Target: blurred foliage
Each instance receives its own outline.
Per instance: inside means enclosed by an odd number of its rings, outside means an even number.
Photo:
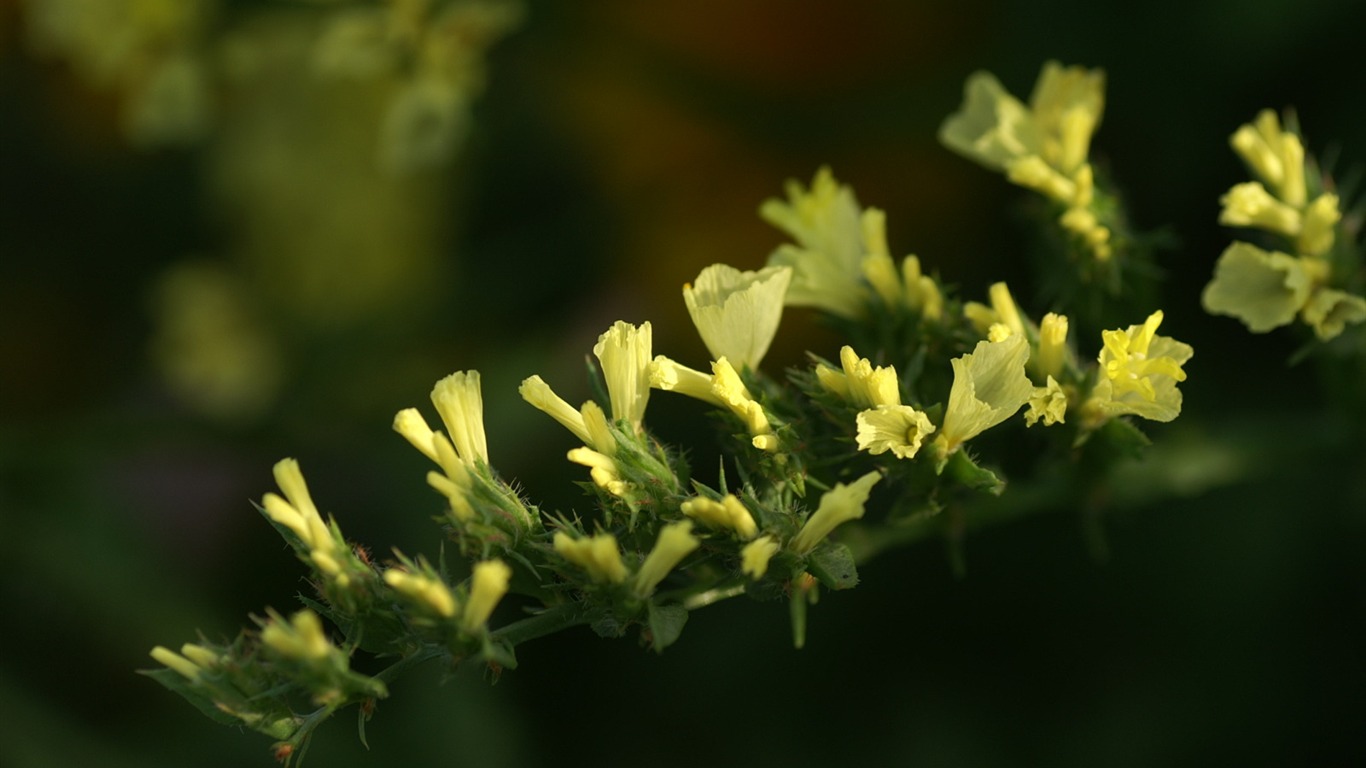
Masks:
[[[128,139],[119,96],[86,80],[78,65],[33,46],[24,3],[1,0],[0,21],[0,531],[11,546],[0,570],[2,765],[267,765],[262,739],[218,727],[131,669],[151,666],[146,649],[169,638],[228,637],[260,605],[290,611],[297,566],[251,508],[281,455],[307,456],[316,498],[356,539],[428,555],[438,500],[412,478],[418,459],[388,428],[392,414],[454,368],[481,368],[490,436],[502,469],[550,504],[573,507],[577,472],[542,435],[554,428],[515,397],[516,382],[532,372],[574,382],[588,341],[615,318],[652,319],[658,345],[701,355],[678,286],[715,260],[754,269],[780,239],[754,212],[782,181],[828,163],[895,223],[889,239],[938,265],[947,280],[974,290],[999,277],[1026,292],[1023,225],[1003,216],[1023,194],[939,147],[934,131],[958,102],[967,72],[989,68],[1012,92],[1025,92],[1045,57],[1105,68],[1110,101],[1096,144],[1140,228],[1168,227],[1179,244],[1159,256],[1168,326],[1196,348],[1184,417],[1164,431],[1173,496],[1135,487],[1107,520],[1109,560],[1098,564],[1074,515],[1043,516],[971,537],[962,581],[931,544],[901,550],[863,566],[861,588],[822,602],[803,651],[793,652],[782,608],[767,620],[750,605],[719,605],[692,618],[687,636],[662,657],[576,631],[518,649],[521,666],[491,688],[475,674],[399,681],[367,729],[372,753],[358,751],[345,721],[329,724],[309,755],[311,765],[430,764],[528,765],[649,760],[664,765],[892,761],[966,765],[1343,764],[1361,760],[1366,633],[1365,415],[1327,407],[1323,391],[1360,397],[1360,375],[1320,380],[1315,359],[1291,367],[1292,335],[1251,336],[1233,319],[1204,315],[1198,296],[1230,234],[1217,224],[1218,196],[1245,176],[1226,139],[1262,107],[1295,107],[1311,147],[1340,147],[1344,170],[1366,162],[1366,103],[1352,95],[1363,19],[1353,5],[1333,2],[1099,4],[1062,0],[944,5],[871,0],[825,8],[784,2],[526,3],[521,25],[486,53],[487,90],[474,101],[465,144],[452,160],[398,180],[372,173],[380,96],[362,86],[275,77],[219,95],[203,140],[145,148]],[[154,368],[158,292],[168,270],[197,262],[246,271],[259,289],[240,299],[275,335],[279,379],[269,403],[225,420],[183,399]],[[302,3],[224,2],[213,29],[297,35]],[[835,338],[800,312],[789,312],[770,361],[795,364],[807,348],[834,360]],[[670,440],[691,440],[696,412],[679,407],[652,412],[653,427]],[[1184,483],[1193,461],[1228,465],[1229,484]],[[292,293],[305,253],[321,272],[311,294]],[[1237,450],[1217,456],[1181,454],[1213,436]],[[411,291],[372,304],[390,273]]]

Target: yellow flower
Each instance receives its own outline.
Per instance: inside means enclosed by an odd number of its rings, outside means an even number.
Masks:
[[[386,584],[396,592],[435,614],[448,619],[454,617],[456,610],[455,598],[448,587],[441,581],[421,573],[413,573],[400,568],[390,568],[385,571],[383,577]]]
[[[638,433],[641,429],[643,417],[650,391],[647,369],[652,359],[652,329],[648,320],[638,327],[619,321],[600,336],[593,350],[601,364],[610,399],[613,420],[628,422]]]
[[[1004,172],[1007,164],[1025,156],[1039,154],[1042,150],[1042,138],[1034,117],[1023,103],[1008,93],[991,72],[979,71],[969,76],[965,84],[963,104],[959,111],[949,116],[940,128],[939,137],[942,144],[990,169]]]
[[[684,300],[691,317],[713,359],[727,358],[735,365],[756,369],[769,347],[780,322],[785,295],[792,276],[792,269],[787,267],[769,267],[756,272],[743,272],[721,263],[705,268],[694,283],[683,287]]]
[[[1131,326],[1126,330],[1103,331],[1104,346],[1099,356],[1100,376],[1084,408],[1092,419],[1130,414],[1157,421],[1170,421],[1180,414],[1182,395],[1175,385],[1186,378],[1183,366],[1194,353],[1189,345],[1154,333],[1164,317],[1160,310],[1151,314],[1142,326]]]
[[[945,455],[952,453],[965,441],[1006,420],[1028,401],[1033,391],[1033,386],[1025,372],[1025,365],[1029,356],[1029,345],[1023,335],[1011,334],[1001,341],[980,341],[972,352],[951,360],[954,377],[940,435],[935,442]]]
[[[1296,245],[1299,253],[1313,257],[1325,255],[1332,248],[1335,238],[1335,227],[1341,219],[1338,195],[1325,192],[1308,205],[1304,212],[1303,223]]]
[[[1235,151],[1247,164],[1254,174],[1273,189],[1281,200],[1297,209],[1305,204],[1307,197],[1304,173],[1304,149],[1299,137],[1282,129],[1275,112],[1269,109],[1259,112],[1253,123],[1241,125],[1230,138],[1230,143]]]
[[[904,294],[903,285],[898,275],[886,242],[885,225],[885,214],[881,209],[870,208],[863,211],[861,221],[863,238],[866,254],[861,261],[861,273],[888,308],[893,308],[899,304]]]
[[[808,191],[798,181],[790,180],[786,186],[788,200],[768,199],[760,208],[761,217],[793,237],[798,245],[783,244],[769,256],[768,266],[787,266],[794,270],[785,300],[788,305],[818,307],[840,316],[854,318],[863,314],[866,293],[862,283],[863,234],[860,208],[850,187],[838,183],[828,167],[822,167],[817,173]]]
[[[632,487],[621,478],[620,471],[615,460],[610,456],[586,447],[581,447],[569,450],[567,457],[570,461],[590,468],[590,476],[597,485],[615,496],[626,497]]]
[[[431,398],[445,426],[459,458],[469,465],[473,465],[477,462],[488,464],[487,446],[483,420],[483,410],[479,371],[459,371],[439,380],[431,392]]]
[[[1066,344],[1069,324],[1066,316],[1048,312],[1043,318],[1040,325],[1038,349],[1032,360],[1038,375],[1049,377],[1060,377],[1064,368],[1064,364],[1069,355],[1069,350]]]
[[[1297,209],[1273,197],[1259,181],[1236,184],[1219,200],[1223,206],[1218,222],[1226,225],[1258,228],[1293,238],[1299,237],[1303,223],[1301,214]]]
[[[318,662],[327,659],[334,647],[324,633],[320,619],[314,612],[306,609],[297,612],[287,623],[277,612],[269,611],[269,620],[262,629],[260,637],[263,644],[285,658],[308,662]]]
[[[161,646],[156,646],[151,650],[150,654],[153,659],[176,672],[191,681],[197,681],[206,669],[217,664],[220,659],[217,655],[200,646],[186,643],[179,654]]]
[[[534,375],[524,380],[518,390],[525,401],[550,416],[569,430],[585,444],[594,445],[582,412],[575,409],[553,392],[539,375]]]
[[[882,405],[875,408],[862,411],[856,416],[857,430],[856,442],[859,448],[877,456],[890,450],[897,458],[906,459],[913,458],[918,451],[925,436],[935,431],[935,427],[924,413],[906,405]]]
[[[1104,73],[1100,70],[1088,70],[1080,66],[1064,67],[1054,60],[1045,63],[1030,99],[1030,106],[1041,136],[1044,159],[1064,173],[1072,176],[1086,162],[1091,138],[1100,122],[1104,107]]]
[[[1046,386],[1034,388],[1029,403],[1029,407],[1025,415],[1026,426],[1031,427],[1041,419],[1046,427],[1059,423],[1064,423],[1066,409],[1068,401],[1066,394],[1053,376],[1048,375]]]
[[[554,533],[553,546],[557,553],[570,562],[584,569],[597,582],[621,583],[626,579],[627,571],[621,557],[617,542],[613,535],[605,533],[582,539],[575,539],[562,531]]]
[[[905,303],[911,310],[919,312],[923,318],[934,321],[942,318],[943,298],[938,286],[932,278],[922,274],[918,257],[911,255],[903,260],[901,269]]]
[[[816,368],[817,380],[828,390],[847,400],[856,406],[864,408],[874,408],[884,405],[901,405],[899,383],[896,371],[892,366],[874,367],[868,359],[859,357],[851,346],[842,347],[840,355],[843,373],[823,364]]]
[[[697,519],[713,527],[728,528],[734,531],[738,537],[745,540],[752,539],[757,533],[757,526],[750,512],[738,498],[732,494],[728,494],[718,502],[704,497],[697,497],[684,501],[680,507],[683,514],[691,518]]]
[[[838,526],[845,522],[861,518],[864,513],[864,506],[872,488],[882,477],[877,471],[871,471],[850,484],[837,483],[833,489],[823,494],[817,509],[810,517],[799,532],[789,543],[789,548],[799,555],[808,553]]]
[[[683,365],[663,355],[659,355],[652,361],[649,371],[650,386],[665,391],[674,391],[720,407],[727,404],[713,392],[713,376]]]
[[[262,502],[267,514],[273,521],[290,529],[311,552],[329,555],[337,549],[330,529],[323,521],[311,498],[297,460],[288,458],[280,461],[274,466],[274,473],[277,484],[284,494],[284,499],[272,492],[264,495]]]
[[[755,400],[728,359],[723,357],[713,362],[711,376],[678,363],[662,355],[651,362],[648,374],[651,386],[667,391],[675,391],[730,410],[743,421],[752,437],[753,447],[770,452],[776,451],[780,444],[772,432],[772,427],[761,404]]]
[[[772,536],[766,535],[749,542],[741,551],[742,564],[741,571],[755,580],[761,578],[766,574],[770,559],[782,549],[779,544]]]
[[[661,529],[655,545],[645,559],[636,575],[635,584],[635,592],[642,597],[648,596],[676,565],[701,544],[700,540],[691,533],[692,521],[681,521],[667,525]]]
[[[1302,311],[1303,320],[1312,327],[1320,340],[1328,341],[1340,334],[1347,325],[1366,321],[1366,300],[1359,296],[1332,289],[1323,288],[1314,292]]]
[[[1244,242],[1235,242],[1224,251],[1216,265],[1214,277],[1202,292],[1202,304],[1207,312],[1235,317],[1244,323],[1250,331],[1261,333],[1292,322],[1309,298],[1313,281],[1302,260],[1280,252],[1268,252]]]
[[[485,625],[497,604],[507,592],[512,571],[504,562],[495,559],[476,563],[473,567],[469,597],[464,607],[460,622],[463,629],[468,632],[474,632]]]

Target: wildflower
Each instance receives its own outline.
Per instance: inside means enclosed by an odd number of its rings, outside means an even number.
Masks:
[[[943,299],[936,283],[931,277],[923,275],[918,257],[908,256],[903,260],[901,269],[905,303],[913,311],[919,312],[924,319],[937,320],[942,316]]]
[[[783,244],[771,254],[768,261],[770,267],[790,266],[793,271],[785,301],[788,305],[817,307],[843,317],[852,318],[860,316],[864,310],[865,290],[861,283],[862,273],[863,241],[860,208],[850,187],[838,183],[828,167],[821,167],[807,190],[797,181],[788,181],[786,188],[788,201],[769,199],[761,205],[760,214],[765,220],[792,236],[798,245]]]
[[[635,582],[636,594],[647,597],[677,564],[700,545],[700,540],[691,533],[693,523],[689,521],[681,521],[667,525],[661,529],[655,545],[645,559],[636,575]]]
[[[567,457],[570,461],[590,468],[590,476],[597,485],[615,496],[626,497],[631,489],[631,485],[622,479],[619,468],[614,458],[585,446],[568,451]]]
[[[595,582],[623,583],[628,573],[622,560],[616,539],[612,534],[604,533],[581,539],[576,539],[561,531],[554,534],[553,543],[554,550],[568,561],[586,570]]]
[[[1023,103],[1007,92],[991,72],[979,71],[969,76],[965,84],[963,104],[959,111],[949,116],[940,128],[939,139],[944,145],[990,169],[1005,172],[1007,164],[1029,155],[1036,155],[1042,151],[1042,138],[1034,117]]]
[[[638,433],[641,429],[643,417],[650,391],[647,367],[651,361],[652,329],[648,321],[637,327],[619,320],[599,337],[593,351],[601,364],[611,403],[613,420],[628,422]]]
[[[662,355],[655,358],[648,369],[651,386],[668,391],[676,391],[729,410],[744,422],[755,447],[768,452],[777,451],[779,443],[762,405],[754,398],[728,359],[723,357],[713,362],[711,376],[682,365]]]
[[[483,419],[482,396],[478,371],[460,371],[439,380],[431,392],[431,399],[441,417],[458,456],[467,464],[472,466],[476,462],[489,463]]]
[[[321,572],[330,577],[338,586],[347,587],[351,580],[339,561],[340,551],[334,532],[323,520],[312,500],[297,461],[293,459],[283,459],[274,466],[274,474],[278,485],[284,494],[284,499],[273,493],[266,493],[261,502],[269,518],[293,532],[306,552],[306,559]]]
[[[885,214],[881,209],[870,208],[862,212],[861,221],[862,235],[866,253],[861,262],[861,273],[888,308],[892,308],[897,306],[903,298],[904,290],[887,246],[885,230]]]
[[[1283,130],[1274,111],[1267,109],[1260,112],[1252,123],[1241,125],[1230,138],[1231,146],[1257,176],[1274,190],[1279,198],[1291,207],[1300,208],[1305,204],[1307,197],[1304,173],[1304,149],[1299,137],[1293,133]]]
[[[463,629],[468,632],[474,632],[485,625],[497,604],[507,592],[512,571],[504,562],[495,559],[477,563],[473,566],[469,598],[464,607],[460,622]]]
[[[782,549],[779,544],[772,536],[766,535],[753,540],[744,547],[741,552],[742,564],[741,569],[743,573],[755,579],[761,578],[766,574],[770,559]]]
[[[1031,427],[1041,419],[1046,427],[1059,423],[1064,423],[1068,400],[1065,392],[1053,376],[1048,375],[1046,386],[1034,388],[1029,401],[1029,407],[1025,415],[1026,426]]]
[[[539,375],[533,375],[522,382],[519,392],[525,401],[550,416],[568,429],[587,445],[592,443],[581,412],[575,409],[553,392]]]
[[[713,359],[726,358],[734,365],[756,369],[769,348],[780,322],[784,298],[794,270],[789,267],[769,267],[759,271],[742,272],[722,263],[705,268],[694,283],[683,287],[684,300],[692,319]]]
[[[383,577],[386,584],[395,591],[429,611],[443,618],[453,618],[456,611],[455,599],[449,588],[439,579],[420,573],[415,573],[399,568],[391,568],[386,570]]]
[[[695,497],[682,503],[680,509],[684,515],[701,521],[713,527],[732,529],[740,539],[751,540],[757,533],[757,526],[750,512],[738,498],[732,494],[728,494],[718,502],[704,497]]]
[[[713,392],[713,376],[683,365],[663,355],[659,355],[653,360],[649,369],[650,386],[665,391],[674,391],[724,408],[727,404]]]
[[[1180,414],[1182,395],[1175,385],[1186,378],[1182,365],[1194,354],[1190,345],[1154,333],[1164,317],[1160,310],[1150,315],[1143,325],[1103,332],[1104,346],[1099,356],[1100,376],[1089,399],[1083,406],[1092,421],[1118,415],[1131,414],[1157,421],[1170,421]]]
[[[1038,375],[1046,377],[1060,377],[1069,352],[1066,343],[1069,322],[1067,317],[1053,313],[1047,313],[1040,323],[1038,348],[1032,359]]]
[[[1029,354],[1029,346],[1023,335],[1011,334],[1000,341],[980,341],[972,352],[951,360],[954,376],[940,434],[935,443],[946,457],[965,441],[1006,420],[1028,401],[1034,390],[1024,370]]]
[[[1104,106],[1104,73],[1100,70],[1087,70],[1082,67],[1064,67],[1053,60],[1045,63],[1030,99],[1032,113],[1040,132],[1043,158],[1064,173],[1070,175],[1076,173],[1086,161],[1089,151],[1089,143],[1101,119]]]
[[[1300,234],[1303,221],[1298,210],[1272,196],[1261,183],[1256,181],[1237,184],[1219,200],[1223,206],[1218,222],[1226,225],[1259,228],[1293,238]]]
[[[882,477],[877,471],[871,471],[850,484],[838,483],[829,491],[823,494],[817,509],[808,519],[803,527],[787,546],[796,554],[806,554],[839,525],[848,521],[861,518],[871,489]]]
[[[335,648],[325,635],[319,617],[312,611],[306,609],[296,612],[287,623],[279,614],[272,611],[268,614],[270,618],[260,633],[262,643],[284,657],[295,660],[309,662],[318,662],[327,658]]]
[[[1304,307],[1302,313],[1303,320],[1311,326],[1319,339],[1325,341],[1331,340],[1341,333],[1347,325],[1366,321],[1366,300],[1359,296],[1332,289],[1322,288],[1314,293]]]
[[[816,368],[817,380],[827,389],[861,408],[874,408],[884,405],[901,405],[899,382],[896,371],[892,366],[874,367],[868,359],[859,357],[852,347],[847,345],[841,348],[840,356],[843,373],[829,366],[821,365]]]
[[[1307,206],[1304,212],[1302,226],[1296,244],[1297,251],[1307,256],[1315,257],[1324,255],[1332,248],[1335,238],[1335,227],[1341,219],[1338,196],[1332,193],[1323,193]]]
[[[187,643],[182,646],[180,654],[161,646],[154,647],[150,653],[152,658],[167,667],[175,671],[190,681],[198,681],[204,671],[220,663],[220,656],[201,646]]]
[[[1244,242],[1235,242],[1224,251],[1216,264],[1214,277],[1202,292],[1202,304],[1207,312],[1232,316],[1243,322],[1251,331],[1261,333],[1292,322],[1309,297],[1313,281],[1302,260],[1280,252],[1268,252]]]
[[[856,416],[857,430],[856,440],[859,449],[877,455],[890,451],[898,458],[907,459],[915,457],[925,436],[935,431],[935,427],[924,413],[906,405],[881,405],[874,408],[862,411]]]

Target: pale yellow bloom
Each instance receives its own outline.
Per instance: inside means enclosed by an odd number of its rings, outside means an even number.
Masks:
[[[1012,334],[1002,341],[979,341],[973,352],[951,360],[954,377],[940,435],[935,441],[946,455],[954,451],[964,442],[1009,418],[1027,402],[1033,391],[1033,386],[1025,372],[1025,366],[1029,356],[1029,345],[1024,336]]]
[[[331,554],[336,548],[331,531],[323,520],[312,500],[297,461],[291,457],[278,462],[273,469],[276,481],[284,495],[284,499],[271,492],[263,496],[263,506],[272,520],[290,529],[309,550]]]
[[[1227,225],[1259,228],[1293,238],[1299,237],[1303,223],[1301,214],[1297,209],[1273,197],[1259,181],[1236,184],[1219,200],[1224,206],[1219,218],[1219,223]]]
[[[159,663],[173,670],[189,680],[198,681],[203,671],[202,666],[184,656],[162,646],[156,646],[150,651],[150,656]]]
[[[1130,414],[1157,421],[1172,421],[1180,412],[1183,397],[1175,385],[1186,378],[1183,366],[1194,353],[1189,345],[1154,334],[1164,315],[1160,310],[1151,314],[1142,326],[1131,326],[1126,330],[1103,331],[1104,346],[1099,356],[1100,377],[1084,407],[1094,421],[1095,413],[1107,417]]]
[[[772,452],[778,450],[779,444],[761,404],[755,400],[728,359],[723,357],[713,362],[711,375],[689,368],[661,355],[651,362],[648,373],[651,386],[667,391],[675,391],[729,410],[742,420],[753,438],[753,445],[758,449]]]
[[[1041,419],[1046,427],[1059,423],[1064,423],[1068,400],[1065,392],[1052,375],[1048,375],[1046,386],[1035,388],[1029,401],[1029,407],[1025,415],[1026,426],[1031,427]]]
[[[1318,338],[1324,341],[1330,340],[1340,334],[1347,325],[1366,322],[1366,299],[1359,296],[1332,289],[1323,288],[1315,292],[1306,304],[1302,313],[1304,321],[1312,327]]]
[[[434,445],[434,433],[420,413],[416,408],[406,408],[396,414],[392,428],[429,459],[434,462],[438,461]]]
[[[959,111],[949,116],[939,130],[939,140],[947,147],[993,170],[1005,171],[1007,163],[1028,155],[1042,153],[1042,138],[1034,117],[1023,103],[1007,92],[991,72],[979,71],[969,76],[965,84],[963,104]]]
[[[1080,66],[1064,67],[1054,60],[1045,63],[1031,95],[1030,107],[1040,134],[1044,159],[1064,173],[1074,175],[1087,160],[1090,141],[1102,117],[1104,106],[1104,73],[1100,70],[1088,70]]]
[[[904,295],[903,285],[898,275],[886,242],[885,223],[885,214],[881,209],[869,208],[864,210],[861,218],[862,230],[866,253],[861,262],[861,273],[888,308],[896,307]]]
[[[788,267],[769,267],[759,271],[744,272],[723,264],[715,264],[704,269],[693,284],[685,285],[683,289],[684,300],[690,315],[713,359],[727,358],[735,365],[757,369],[776,333],[781,317],[785,295],[794,270]]]
[[[890,450],[897,458],[906,459],[913,458],[920,448],[925,436],[934,432],[935,427],[924,413],[906,405],[883,405],[860,412],[856,418],[857,430],[856,441],[859,449],[876,456]]]
[[[617,542],[613,535],[605,533],[582,539],[576,539],[560,531],[555,533],[553,540],[554,550],[568,561],[584,569],[597,582],[622,583],[626,579],[627,571],[621,557]]]
[[[764,535],[748,543],[741,551],[742,564],[741,571],[755,580],[761,578],[766,574],[770,560],[781,550],[781,546],[772,536]]]
[[[937,284],[929,276],[923,275],[918,257],[911,255],[903,260],[901,269],[905,303],[911,310],[919,312],[926,320],[937,320],[942,317],[943,299]]]
[[[310,610],[304,609],[294,614],[288,622],[272,611],[269,620],[261,631],[260,636],[262,643],[284,657],[298,661],[317,662],[326,659],[335,648],[324,634],[320,618]]]
[[[864,507],[872,488],[882,477],[877,471],[871,471],[850,484],[838,483],[829,491],[823,494],[817,509],[806,522],[803,527],[789,543],[789,548],[798,555],[808,553],[842,523],[863,517]]]
[[[456,611],[455,599],[449,588],[441,581],[419,573],[412,573],[399,568],[390,568],[385,571],[383,577],[386,584],[395,591],[428,610],[444,618],[453,618]]]
[[[1036,191],[1064,205],[1071,204],[1078,196],[1078,187],[1075,182],[1051,166],[1037,155],[1031,155],[1009,162],[1006,167],[1006,177],[1013,183]]]
[[[1302,227],[1296,245],[1299,252],[1307,256],[1315,257],[1325,255],[1332,247],[1335,240],[1335,228],[1342,216],[1339,206],[1339,199],[1336,194],[1324,192],[1308,205],[1304,211]]]
[[[675,566],[700,545],[700,540],[690,532],[693,525],[691,521],[681,521],[667,525],[661,529],[655,545],[642,563],[635,579],[635,592],[642,597],[650,595]]]
[[[825,365],[818,366],[816,372],[818,380],[825,388],[861,408],[873,408],[883,405],[901,405],[899,382],[896,371],[891,365],[874,367],[868,359],[859,357],[851,346],[842,347],[840,355],[843,373]]]
[[[630,484],[624,481],[621,477],[619,468],[614,458],[586,447],[571,449],[566,455],[570,461],[590,468],[590,475],[595,484],[612,494],[619,497],[627,496],[631,488]]]
[[[751,435],[757,436],[770,434],[771,426],[761,404],[754,399],[733,367],[726,358],[721,358],[713,363],[713,376],[712,393],[745,422]]]
[[[461,627],[468,632],[475,632],[486,624],[494,609],[503,596],[507,593],[512,572],[510,567],[499,559],[478,562],[473,566],[469,596],[461,616]]]
[[[1303,260],[1280,252],[1268,252],[1244,242],[1235,242],[1226,249],[1216,263],[1214,277],[1202,292],[1202,304],[1207,312],[1235,317],[1244,323],[1250,331],[1261,333],[1292,322],[1308,300],[1314,282]]]
[[[798,245],[784,244],[770,254],[768,266],[790,266],[793,271],[785,302],[793,306],[815,306],[844,317],[857,317],[863,314],[866,292],[861,282],[862,274],[863,240],[860,208],[850,188],[837,182],[828,167],[821,167],[808,190],[793,179],[786,184],[787,201],[768,199],[760,208],[761,217],[792,236]]]
[[[478,371],[459,371],[438,381],[431,392],[431,398],[445,426],[458,456],[467,464],[488,463],[487,444],[483,421],[482,396]]]
[[[648,368],[652,358],[652,329],[648,320],[638,327],[619,321],[600,336],[593,350],[601,365],[611,403],[612,416],[614,420],[627,422],[639,433],[650,392]]]
[[[1043,318],[1040,324],[1038,349],[1032,360],[1039,375],[1047,377],[1061,377],[1068,352],[1066,342],[1069,324],[1068,317],[1049,312]]]
[[[650,386],[665,391],[673,391],[719,406],[727,405],[713,391],[713,376],[683,365],[663,355],[659,355],[652,361],[649,371]]]
[[[999,322],[1005,324],[1013,333],[1025,335],[1025,326],[1021,315],[1006,284],[1002,282],[998,282],[991,285],[989,289],[989,296]]]
[[[181,654],[201,668],[206,669],[216,666],[223,662],[223,656],[205,647],[191,643],[184,643],[181,649]]]
[[[1307,199],[1304,171],[1304,148],[1298,136],[1282,129],[1275,112],[1268,109],[1260,112],[1252,123],[1243,125],[1231,136],[1230,143],[1234,150],[1247,164],[1254,174],[1273,189],[1282,201],[1295,208],[1303,207]]]
[[[591,439],[581,413],[553,392],[539,375],[533,375],[522,382],[519,392],[525,401],[550,416],[570,431],[586,444],[591,444]]]
[[[739,538],[746,540],[751,539],[757,534],[757,526],[750,512],[738,498],[732,494],[728,494],[718,502],[704,497],[697,497],[684,501],[680,507],[683,514],[717,528],[727,528],[733,530]]]

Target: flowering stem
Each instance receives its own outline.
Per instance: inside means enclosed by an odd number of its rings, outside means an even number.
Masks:
[[[543,612],[510,624],[491,633],[491,639],[504,642],[513,647],[523,642],[545,636],[573,626],[589,624],[591,617],[578,606],[573,604],[561,604],[549,608]]]

